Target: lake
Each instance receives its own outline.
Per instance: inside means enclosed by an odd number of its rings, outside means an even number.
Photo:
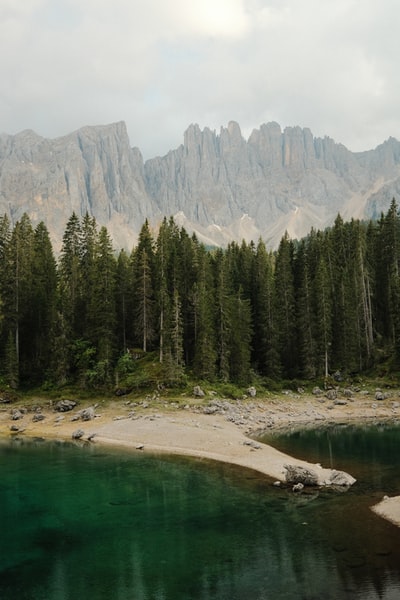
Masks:
[[[397,600],[400,596],[400,529],[373,514],[369,507],[385,495],[400,494],[400,427],[382,423],[376,427],[336,426],[316,430],[290,431],[263,438],[279,448],[300,457],[348,471],[358,478],[358,483],[346,492],[308,490],[300,494],[274,487],[270,480],[253,472],[206,461],[145,455],[133,452],[71,443],[13,440],[0,442],[0,599],[5,600],[70,600],[74,599],[159,600],[232,600],[321,599]]]

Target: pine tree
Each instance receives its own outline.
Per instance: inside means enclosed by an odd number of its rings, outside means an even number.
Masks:
[[[284,374],[287,377],[292,377],[298,374],[298,357],[296,341],[296,321],[293,264],[293,244],[286,233],[280,243],[276,256],[276,263],[274,276],[275,288],[275,303],[274,310],[276,318],[277,341],[277,345]]]
[[[32,372],[31,379],[36,378],[40,381],[44,378],[47,371],[52,351],[52,338],[56,316],[57,290],[57,272],[56,263],[48,231],[45,225],[41,221],[34,231],[34,240],[32,268],[32,287],[30,300],[32,324],[31,329],[33,341]]]
[[[134,312],[135,334],[144,352],[147,352],[151,347],[152,342],[156,339],[157,331],[155,308],[155,297],[154,290],[155,270],[153,240],[147,219],[140,232],[138,244],[133,257],[134,279]]]
[[[164,370],[167,378],[173,382],[178,382],[182,377],[184,373],[183,344],[183,326],[181,310],[181,304],[178,291],[175,289],[170,307],[168,319],[167,321],[169,325],[165,332],[165,345]]]
[[[280,360],[277,345],[277,336],[274,303],[274,260],[272,254],[267,252],[265,243],[260,239],[257,246],[254,265],[253,282],[253,307],[254,333],[252,342],[254,361],[259,372],[265,376],[275,378],[279,376],[280,370]]]
[[[231,319],[231,311],[230,300],[231,288],[228,282],[228,277],[226,263],[226,254],[221,250],[217,250],[213,256],[214,273],[215,283],[215,322],[217,358],[217,369],[219,378],[225,382],[230,381],[230,356],[231,328],[232,324]]]
[[[323,374],[326,379],[329,374],[332,345],[332,320],[332,300],[331,287],[325,258],[321,254],[316,270],[313,286],[315,301],[315,311],[316,329],[315,336],[317,363],[316,368],[316,375]]]
[[[197,280],[192,289],[191,298],[193,304],[194,318],[194,351],[193,368],[195,373],[199,378],[211,380],[215,377],[217,356],[216,351],[215,328],[213,294],[212,274],[210,266],[210,257],[204,247],[199,245],[196,255],[197,263]]]
[[[231,380],[240,383],[248,383],[250,376],[251,343],[252,335],[252,326],[250,301],[243,297],[241,287],[238,292],[230,298],[230,373]]]
[[[67,223],[63,238],[59,264],[60,307],[61,312],[66,329],[65,333],[68,345],[81,334],[80,316],[80,298],[81,294],[80,287],[81,280],[80,265],[80,260],[81,228],[79,219],[75,213],[73,213]]]
[[[317,373],[315,338],[315,319],[314,302],[312,284],[312,272],[309,264],[310,260],[310,247],[311,243],[309,239],[300,242],[296,252],[295,269],[296,311],[297,333],[300,371],[302,375],[307,378],[314,378]]]
[[[0,347],[5,348],[6,337],[2,336],[6,309],[4,300],[5,298],[6,267],[7,249],[10,242],[11,233],[10,226],[10,222],[6,214],[2,217],[0,217]],[[0,351],[0,373],[1,371],[1,362],[4,357],[4,353]]]
[[[10,340],[10,332],[15,345],[15,352],[8,353],[14,357],[18,374],[15,379],[23,379],[30,371],[30,361],[33,354],[32,324],[34,318],[30,301],[32,288],[32,272],[34,232],[29,218],[25,213],[14,227],[10,238],[10,242],[6,248],[5,264],[4,301],[6,306],[7,336]]]
[[[95,281],[98,274],[96,271],[96,242],[98,237],[97,224],[95,219],[86,212],[84,216],[81,220],[79,246],[79,294],[78,299],[79,321],[80,325],[79,334],[83,339],[88,340],[91,338],[90,330],[91,326],[89,311],[95,301],[93,295],[95,287]]]
[[[133,342],[132,320],[131,315],[133,314],[132,299],[133,294],[132,285],[132,271],[130,261],[126,251],[122,249],[118,255],[116,269],[116,327],[117,347],[125,353]]]
[[[394,352],[395,363],[400,361],[399,336],[400,327],[399,318],[400,307],[399,302],[400,236],[400,220],[398,208],[394,198],[386,215],[382,215],[378,223],[375,239],[375,276],[377,293],[375,299],[377,324],[387,348],[390,347]]]
[[[94,271],[90,301],[88,308],[88,337],[91,342],[97,349],[97,361],[105,361],[110,365],[114,354],[115,346],[116,311],[115,300],[116,266],[112,244],[107,230],[103,225],[100,229],[97,239],[95,240],[94,257]]]

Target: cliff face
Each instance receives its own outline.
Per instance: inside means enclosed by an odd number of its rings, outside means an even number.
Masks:
[[[0,135],[0,214],[7,213],[13,223],[27,211],[34,224],[43,220],[49,229],[56,249],[60,247],[65,225],[72,212],[82,215],[87,211],[102,225],[107,225],[117,247],[131,247],[146,217],[154,226],[165,216],[174,215],[178,223],[197,233],[200,239],[208,243],[224,244],[232,240],[256,240],[261,235],[271,247],[275,247],[286,229],[292,237],[303,237],[312,227],[323,228],[331,224],[339,212],[346,218],[374,218],[387,209],[393,196],[398,198],[400,191],[400,142],[391,138],[373,151],[353,153],[329,138],[314,138],[310,130],[297,127],[282,130],[277,123],[269,123],[254,130],[247,141],[243,138],[238,124],[232,122],[218,133],[192,125],[185,132],[183,145],[164,156],[143,162],[140,151],[130,146],[125,124],[121,122],[107,126],[85,127],[67,136],[53,140],[44,139],[31,131],[25,131],[15,136]]]
[[[328,138],[313,138],[311,131],[297,127],[282,130],[277,123],[269,123],[253,131],[247,142],[243,139],[238,125],[231,122],[226,129],[222,128],[219,135],[207,129],[201,130],[194,124],[185,132],[184,145],[164,157],[147,161],[145,165],[146,185],[150,195],[155,199],[160,207],[167,207],[169,214],[184,213],[186,219],[204,228],[212,238],[236,237],[238,222],[243,223],[240,232],[247,241],[260,235],[274,247],[286,229],[294,237],[303,237],[313,227],[322,228],[332,223],[339,212],[347,218],[374,217],[389,206],[390,200],[400,189],[400,142],[390,139],[373,151],[355,154]]]
[[[59,249],[66,222],[74,210],[80,216],[88,212],[95,217],[99,224],[106,225],[119,246],[131,245],[136,238],[136,233],[132,223],[136,223],[137,229],[142,224],[148,213],[155,214],[157,209],[154,203],[146,194],[143,177],[143,161],[139,151],[131,149],[124,122],[108,126],[100,127],[86,127],[64,137],[51,140],[42,138],[31,131],[25,131],[15,136],[0,135],[0,212],[8,214],[14,223],[26,211],[34,223],[43,220],[49,229],[54,243]]]

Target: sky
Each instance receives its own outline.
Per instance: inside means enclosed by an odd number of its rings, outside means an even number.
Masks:
[[[59,137],[86,125],[102,125],[122,120],[126,122],[131,145],[139,147],[145,159],[164,154],[183,143],[183,133],[191,123],[218,131],[232,120],[239,122],[244,138],[263,123],[277,121],[283,128],[289,126],[309,127],[316,137],[329,136],[354,151],[370,150],[391,136],[400,139],[400,2],[396,0],[0,0],[0,133],[15,134],[25,129],[32,129],[44,137]]]

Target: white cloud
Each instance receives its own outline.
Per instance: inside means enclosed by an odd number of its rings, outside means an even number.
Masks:
[[[0,130],[13,133],[29,126],[45,136],[62,135],[85,124],[105,123],[123,119],[127,122],[132,144],[142,148],[146,156],[163,153],[181,143],[184,129],[192,122],[218,129],[232,119],[237,120],[246,134],[267,120],[276,120],[282,125],[309,126],[315,135],[328,135],[356,150],[372,147],[391,135],[400,137],[400,77],[397,62],[400,46],[397,30],[400,8],[396,0],[301,0],[146,0],[3,0],[0,4],[0,53],[8,59],[0,61]]]

